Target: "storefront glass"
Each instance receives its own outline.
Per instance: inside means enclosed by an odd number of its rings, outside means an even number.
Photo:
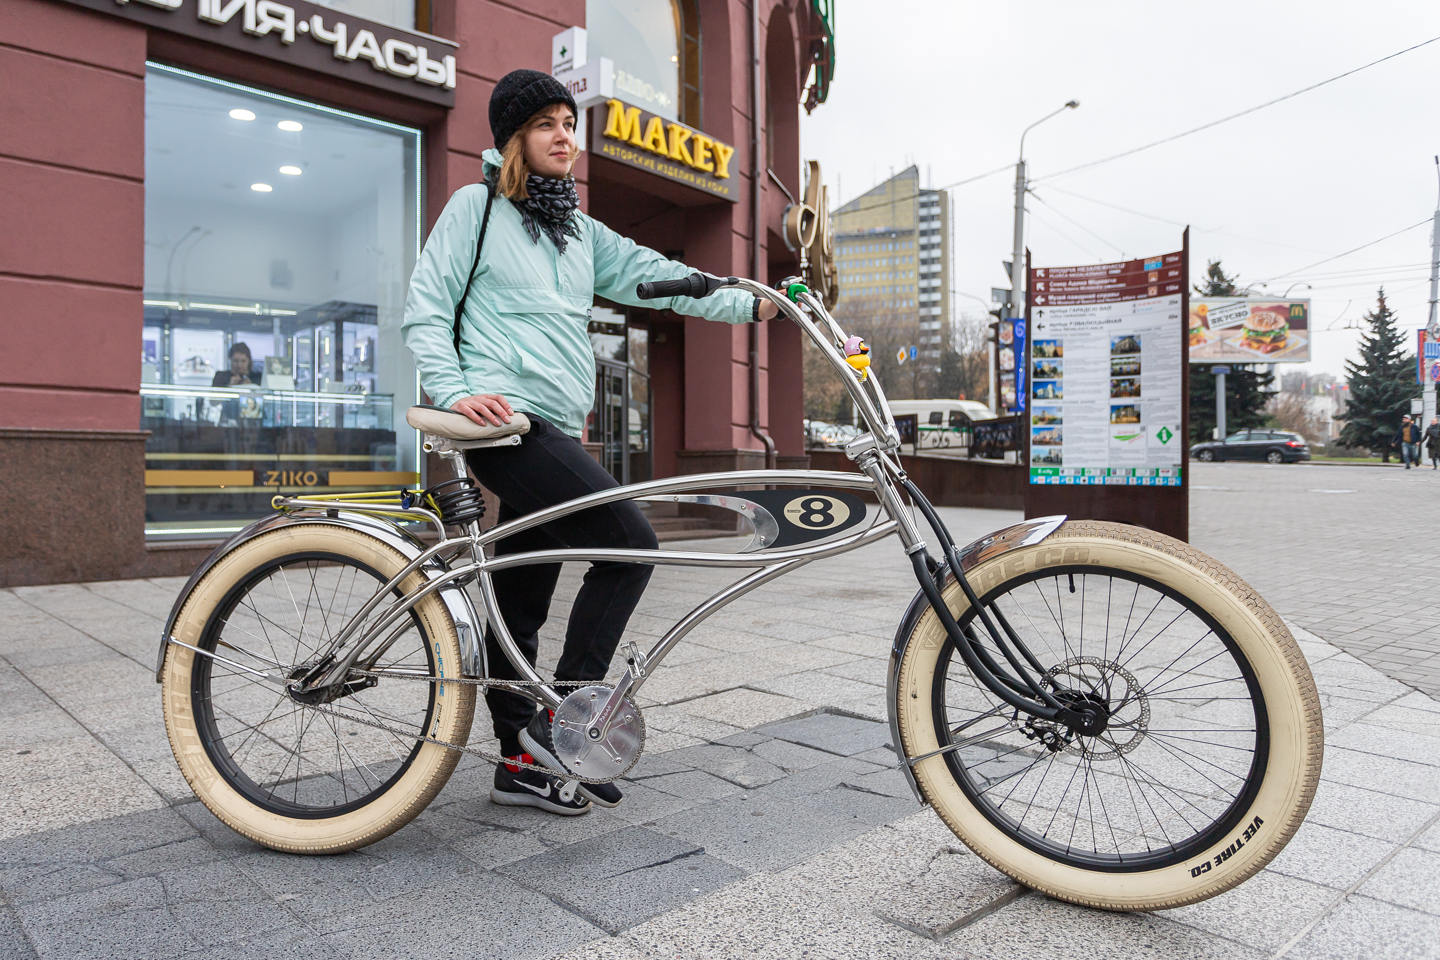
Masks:
[[[408,30],[428,30],[428,24],[416,24],[416,0],[314,0],[314,2],[363,18]]]
[[[653,459],[651,436],[651,387],[648,362],[648,329],[624,311],[597,304],[592,310],[589,335],[597,363],[595,405],[586,424],[589,440],[601,444],[600,458],[603,465],[619,483],[632,483],[652,479]]]
[[[681,12],[674,0],[586,0],[586,21],[589,58],[607,57],[614,61],[616,93],[622,100],[669,119],[697,122],[682,115],[681,94]]]
[[[146,448],[146,533],[152,537],[214,536],[264,514],[276,493],[357,491],[418,482],[419,442],[402,415],[419,394],[413,363],[399,336],[406,286],[418,252],[420,196],[420,131],[365,118],[152,63],[147,65],[144,326],[141,366],[142,429],[151,431]]]

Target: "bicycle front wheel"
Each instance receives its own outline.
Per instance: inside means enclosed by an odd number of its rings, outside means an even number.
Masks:
[[[976,681],[932,610],[926,608],[911,628],[900,670],[896,707],[905,757],[921,758],[913,767],[921,792],[956,834],[985,859],[1022,883],[1061,899],[1111,910],[1168,908],[1204,899],[1244,881],[1277,854],[1301,823],[1318,782],[1324,738],[1313,678],[1293,638],[1273,610],[1231,571],[1183,543],[1148,530],[1112,523],[1066,522],[1044,541],[979,564],[967,577],[985,609],[1008,622],[1040,663],[1043,684],[1060,700],[1103,707],[1107,729],[1092,737],[1020,714]],[[944,596],[961,627],[970,627],[997,662],[1004,662],[958,585],[951,582]]]
[[[357,675],[332,699],[310,704],[292,697],[286,685],[313,667],[336,634],[408,561],[399,551],[364,532],[332,525],[301,523],[262,534],[229,552],[196,584],[177,619],[171,636],[204,652],[170,645],[163,670],[164,716],[174,755],[193,791],[216,816],[238,832],[270,848],[296,853],[323,854],[352,850],[382,838],[412,820],[444,785],[461,753],[421,739],[426,736],[464,746],[473,715],[474,687],[438,681],[460,675],[461,653],[455,627],[438,596],[426,596],[384,638],[372,670],[392,674],[377,680]],[[387,601],[424,585],[424,576],[417,571],[400,584]]]

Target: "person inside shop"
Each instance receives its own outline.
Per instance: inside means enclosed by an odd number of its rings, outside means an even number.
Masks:
[[[1402,419],[1401,427],[1395,439],[1400,445],[1405,466],[1408,471],[1412,465],[1419,467],[1420,457],[1419,451],[1422,432],[1418,422],[1413,421],[1410,415],[1405,415]]]
[[[211,387],[226,387],[238,385],[258,385],[261,381],[261,374],[253,369],[253,359],[250,349],[246,343],[238,341],[231,346],[229,353],[229,369],[215,372]]]
[[[1425,430],[1423,437],[1428,458],[1432,460],[1432,470],[1440,469],[1440,416],[1434,416]]]
[[[213,375],[211,386],[217,388],[258,385],[261,381],[261,374],[253,369],[252,353],[246,343],[238,341],[231,346],[228,356],[229,370],[219,370]],[[220,425],[234,425],[244,419],[251,419],[260,409],[254,398],[247,398],[244,403],[238,399],[226,399],[218,401],[218,417]],[[206,400],[202,398],[196,401],[196,416],[203,419]],[[210,408],[213,417],[215,408]]]
[[[686,277],[694,269],[637,244],[581,212],[572,168],[579,153],[575,132],[577,105],[564,86],[542,71],[515,70],[499,80],[489,103],[489,120],[496,147],[482,154],[483,183],[464,186],[452,195],[428,237],[411,277],[402,329],[427,394],[437,406],[461,412],[480,425],[501,425],[522,411],[532,424],[519,445],[470,452],[470,472],[500,500],[499,523],[618,484],[580,445],[586,417],[593,405],[596,367],[586,327],[594,297],[731,323],[772,318],[776,306],[736,290],[722,290],[703,300],[680,297],[640,302],[634,293],[638,282]],[[594,804],[613,808],[622,798],[614,783],[581,784],[571,800],[559,796],[565,779],[550,736],[551,715],[519,696],[492,688],[485,694],[505,762],[498,763],[490,796],[495,804],[532,806],[561,815],[586,814]],[[592,563],[575,598],[554,679],[558,681],[601,681],[651,573],[649,564]],[[498,555],[558,547],[656,548],[655,534],[633,501],[586,511],[498,543]],[[500,611],[518,646],[533,664],[561,565],[515,567],[494,575]],[[519,679],[489,629],[486,650],[492,677]],[[460,319],[459,347],[453,335],[458,306]]]

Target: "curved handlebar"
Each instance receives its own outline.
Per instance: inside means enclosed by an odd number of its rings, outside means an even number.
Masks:
[[[722,286],[736,284],[736,278],[718,278],[697,271],[684,278],[668,280],[642,282],[637,285],[636,296],[643,300],[668,297],[683,296],[697,299],[705,297]]]

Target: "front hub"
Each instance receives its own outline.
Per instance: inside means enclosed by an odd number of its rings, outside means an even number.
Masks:
[[[1067,746],[1094,760],[1114,760],[1135,749],[1147,735],[1150,713],[1147,696],[1136,678],[1121,665],[1113,661],[1088,656],[1071,658],[1050,668],[1045,676],[1057,699],[1072,712],[1065,722],[1053,725]]]

